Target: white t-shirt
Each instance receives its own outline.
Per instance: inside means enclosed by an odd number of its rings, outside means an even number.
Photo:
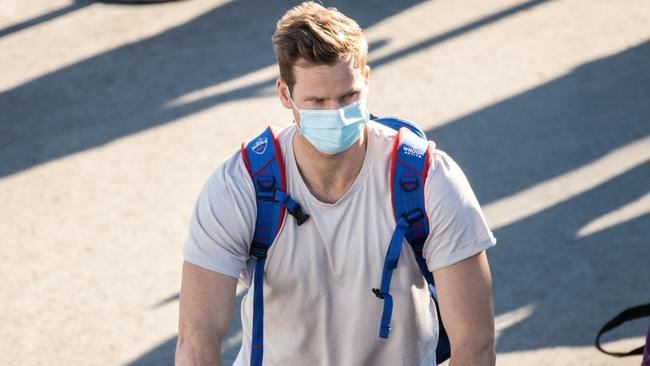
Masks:
[[[299,227],[289,214],[267,256],[264,282],[264,365],[434,365],[438,331],[435,307],[408,243],[404,244],[398,266],[393,275],[390,289],[394,303],[389,339],[378,338],[383,302],[370,291],[379,286],[385,257],[396,222],[392,213],[389,183],[390,159],[396,132],[371,121],[367,126],[368,134],[367,151],[362,169],[348,192],[334,204],[321,203],[310,193],[297,168],[291,142],[296,130],[294,124],[281,131],[278,138],[286,170],[288,192],[311,218]],[[210,270],[241,279],[248,285],[247,262],[255,224],[256,209],[254,188],[239,151],[220,165],[208,179],[198,198],[191,222],[189,238],[183,250],[184,260]],[[426,183],[426,209],[430,223],[430,235],[423,249],[424,256],[431,271],[453,264],[493,246],[496,241],[488,227],[474,194],[464,174],[454,161],[442,151],[434,150]],[[235,365],[250,365],[253,296],[250,290],[243,300],[241,309],[243,340]]]

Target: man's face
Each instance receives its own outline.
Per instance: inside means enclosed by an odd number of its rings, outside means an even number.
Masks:
[[[337,109],[367,97],[369,68],[354,67],[354,58],[349,56],[348,60],[340,61],[332,65],[310,65],[303,61],[297,62],[294,68],[295,83],[291,97],[298,108],[303,109]],[[299,113],[290,101],[286,84],[278,80],[278,93],[283,105],[287,108],[292,109],[295,121],[300,125],[300,117]]]

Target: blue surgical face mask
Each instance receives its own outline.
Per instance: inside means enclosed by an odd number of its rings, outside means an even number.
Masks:
[[[317,149],[323,153],[332,155],[346,150],[356,142],[360,137],[365,125],[370,120],[365,101],[361,100],[338,109],[326,110],[319,110],[299,109],[295,104],[290,94],[289,95],[290,99],[295,108],[300,112],[300,133]]]

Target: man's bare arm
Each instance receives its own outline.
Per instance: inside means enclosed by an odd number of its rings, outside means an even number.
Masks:
[[[485,251],[476,255],[450,266],[439,269],[434,272],[436,287],[439,297],[440,312],[450,340],[452,353],[450,366],[474,365],[481,366],[490,366],[495,364],[494,337],[494,313],[492,301],[492,291],[491,276]]]
[[[180,298],[179,332],[175,358],[176,366],[221,365],[220,353],[222,341],[228,329],[233,310],[236,291],[237,279],[205,269],[185,261],[183,265]]]

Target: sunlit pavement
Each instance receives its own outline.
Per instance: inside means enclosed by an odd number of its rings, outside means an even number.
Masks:
[[[139,6],[69,1],[8,0],[0,10],[0,292],[4,295],[0,308],[0,365],[172,365],[175,344],[182,249],[194,200],[204,180],[216,165],[267,124],[287,125],[291,118],[274,97],[275,65],[270,40],[277,18],[295,2],[254,0],[233,2],[194,0]],[[500,243],[489,252],[494,279],[498,361],[499,365],[639,365],[640,357],[618,360],[599,354],[591,345],[599,327],[623,308],[650,301],[650,60],[650,4],[646,1],[403,1],[326,1],[361,22],[370,43],[371,109],[376,114],[391,114],[417,121],[437,143],[461,164],[473,186]],[[638,322],[614,335],[613,349],[624,350],[639,346],[646,322]],[[227,364],[233,360],[240,345],[238,313],[222,350]]]

